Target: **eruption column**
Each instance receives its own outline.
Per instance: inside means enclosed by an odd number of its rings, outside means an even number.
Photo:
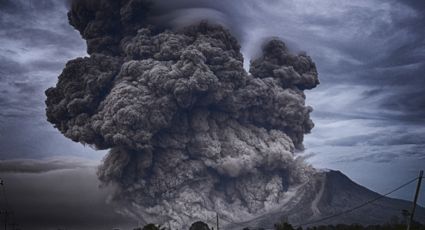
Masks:
[[[295,55],[290,53],[282,41],[272,39],[263,46],[263,55],[251,62],[250,74],[243,69],[243,60],[239,44],[229,31],[220,26],[202,22],[181,29],[165,29],[158,25],[148,26],[150,4],[140,0],[123,0],[83,1],[72,1],[69,14],[70,24],[76,28],[87,41],[89,57],[69,61],[62,73],[56,86],[47,90],[46,111],[48,120],[67,137],[77,142],[90,145],[98,149],[111,149],[97,172],[102,183],[116,185],[117,189],[113,197],[121,211],[148,222],[168,222],[174,227],[180,228],[200,219],[204,220],[213,217],[216,211],[232,221],[243,221],[279,207],[284,203],[289,188],[304,182],[315,170],[294,156],[295,149],[302,149],[303,135],[314,127],[309,115],[312,109],[306,105],[303,90],[313,88],[319,83],[316,68],[310,57],[304,54]]]

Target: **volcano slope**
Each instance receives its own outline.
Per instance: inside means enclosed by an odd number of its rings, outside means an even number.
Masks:
[[[411,210],[412,206],[412,202],[382,196],[382,195],[372,191],[352,181],[345,175],[339,171],[327,170],[318,170],[313,177],[309,177],[309,181],[292,190],[292,195],[283,206],[271,212],[248,221],[240,223],[228,223],[227,229],[238,229],[246,227],[253,228],[273,228],[274,224],[285,221],[295,226],[309,227],[321,225],[353,224],[370,225],[389,223],[395,219],[402,221],[406,220],[402,214],[402,210]],[[425,223],[425,208],[418,205],[415,214],[415,220],[421,223]],[[370,203],[352,211],[348,211],[366,203]]]

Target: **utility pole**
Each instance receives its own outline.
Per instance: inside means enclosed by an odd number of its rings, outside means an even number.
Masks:
[[[12,230],[16,230],[19,225],[16,223],[11,223],[13,224],[8,225],[12,227]]]
[[[5,208],[4,210],[0,210],[0,215],[3,214],[4,216],[4,230],[7,230],[7,227],[8,217],[10,213],[7,209],[8,207],[6,198],[4,196],[5,202]],[[0,178],[0,185],[2,188],[4,193],[4,183],[3,179]]]
[[[216,225],[217,229],[218,230],[219,230],[219,217],[217,211],[216,214],[216,223],[217,227]]]
[[[8,217],[10,213],[8,210],[2,210],[1,212],[0,210],[0,214],[3,214],[4,216],[4,230],[7,230]]]
[[[409,221],[407,226],[407,230],[410,230],[412,222],[413,222],[414,215],[417,203],[417,201],[419,194],[421,183],[423,176],[423,170],[421,170],[419,174],[416,190],[414,198],[413,205],[410,216]]]

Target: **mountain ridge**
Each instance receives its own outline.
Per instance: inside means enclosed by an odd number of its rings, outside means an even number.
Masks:
[[[411,210],[412,202],[394,198],[384,197],[380,194],[354,182],[342,172],[333,170],[323,170],[316,173],[309,181],[302,185],[296,190],[296,194],[286,203],[276,211],[264,214],[256,218],[245,222],[228,224],[225,229],[238,229],[246,227],[253,228],[272,228],[275,223],[285,221],[295,226],[300,226],[305,227],[317,225],[340,224],[357,224],[368,225],[388,223],[393,219],[403,220],[402,209]],[[414,220],[425,224],[425,207],[417,206]],[[373,200],[375,201],[355,210],[349,212],[347,211]],[[330,215],[335,217],[327,219]],[[319,221],[323,219],[327,220]]]

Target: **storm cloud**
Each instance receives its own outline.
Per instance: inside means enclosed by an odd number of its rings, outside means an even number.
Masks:
[[[36,1],[0,1],[0,8],[0,131],[0,159],[23,158],[43,158],[57,156],[64,152],[64,155],[74,154],[98,159],[103,154],[97,154],[93,151],[73,143],[60,135],[60,133],[51,128],[50,124],[45,120],[44,91],[55,83],[55,79],[67,60],[74,57],[84,55],[85,46],[78,33],[70,29],[66,16],[66,5],[64,1],[52,1],[48,0]],[[92,155],[83,154],[91,151]]]

